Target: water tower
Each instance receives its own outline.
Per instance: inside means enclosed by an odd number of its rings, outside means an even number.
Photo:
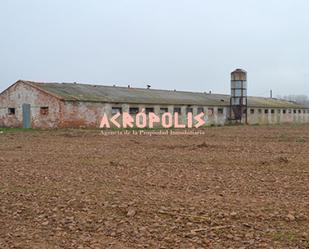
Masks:
[[[247,72],[241,69],[237,69],[231,73],[231,89],[230,110],[230,119],[242,123],[244,122],[247,123]]]

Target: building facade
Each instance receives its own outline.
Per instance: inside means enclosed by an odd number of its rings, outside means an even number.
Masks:
[[[68,83],[42,83],[26,81],[18,81],[0,94],[0,127],[51,128],[99,128],[101,120],[104,114],[111,117],[118,112],[122,113],[127,112],[133,116],[142,111],[147,113],[152,112],[161,115],[166,112],[175,113],[179,113],[179,122],[186,122],[188,112],[196,115],[203,112],[206,126],[217,125],[224,125],[230,123],[230,95],[176,91],[174,90],[157,90],[137,88]],[[309,108],[292,102],[272,98],[248,97],[248,105],[246,111],[248,124],[309,123]]]

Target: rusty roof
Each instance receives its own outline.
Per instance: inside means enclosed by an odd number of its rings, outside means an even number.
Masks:
[[[242,69],[237,69],[232,72],[230,73],[246,73],[248,72]]]
[[[175,105],[190,105],[213,106],[229,106],[230,100],[230,95],[198,92],[193,92],[169,90],[146,89],[142,88],[125,87],[98,85],[71,83],[43,83],[28,81],[20,81],[29,84],[55,96],[62,100],[67,101],[99,102],[112,103],[148,104]],[[248,107],[275,108],[305,108],[305,106],[296,103],[283,100],[258,97],[249,97],[248,98]]]

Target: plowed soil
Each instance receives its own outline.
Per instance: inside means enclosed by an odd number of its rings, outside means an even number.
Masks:
[[[300,126],[248,127],[222,127],[205,129],[205,135],[151,136],[119,135],[102,136],[99,131],[75,130],[1,132],[0,138],[0,248],[120,248],[181,248],[185,249],[198,248],[309,248],[309,125]]]

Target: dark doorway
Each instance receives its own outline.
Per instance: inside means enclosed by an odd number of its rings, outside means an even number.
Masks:
[[[23,128],[27,128],[25,129],[31,128],[31,109],[30,104],[23,104],[22,107],[22,112],[23,116],[22,114],[23,120]]]

